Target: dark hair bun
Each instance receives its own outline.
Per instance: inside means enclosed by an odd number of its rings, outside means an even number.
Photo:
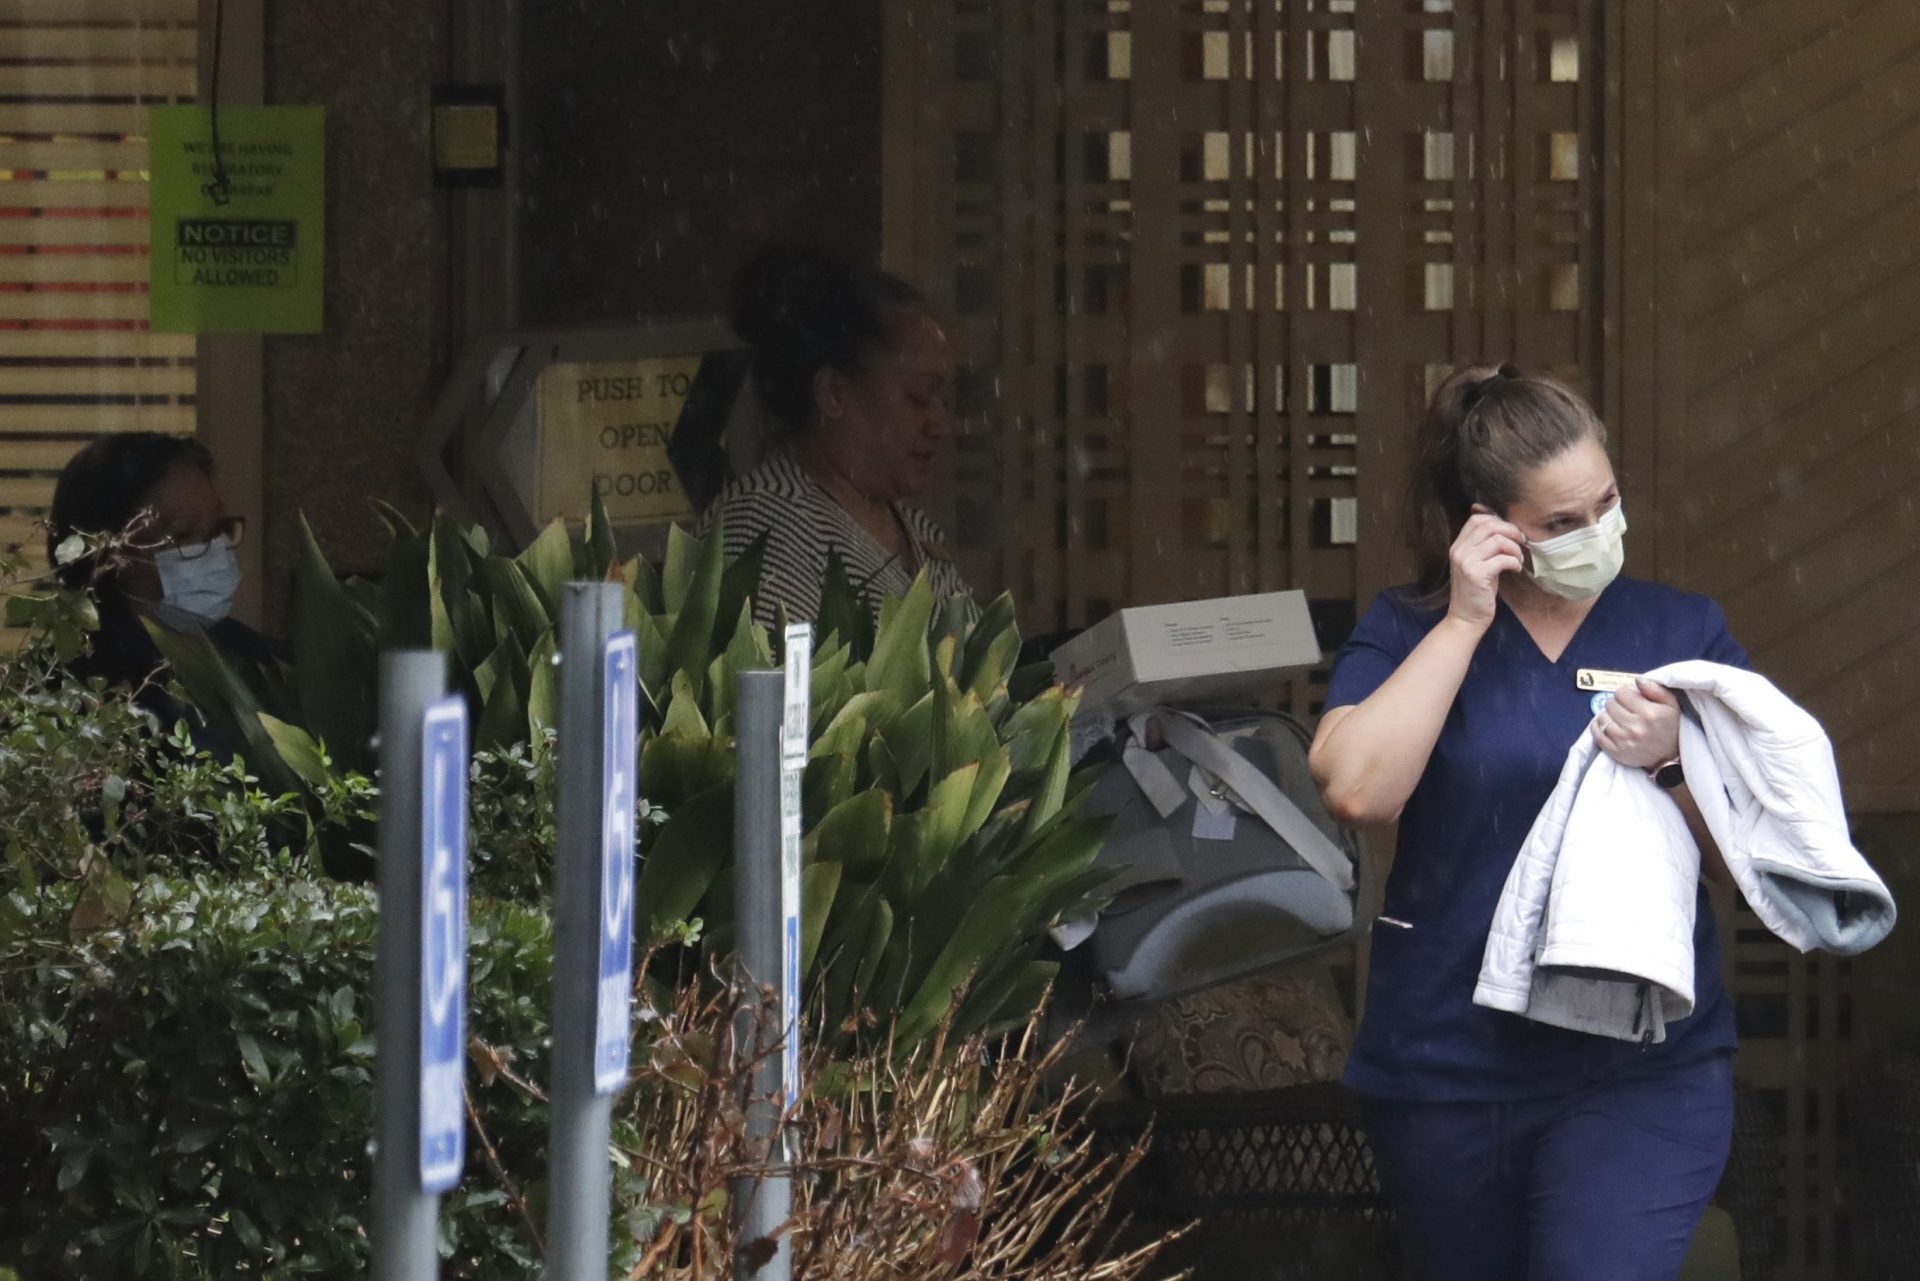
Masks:
[[[824,318],[843,311],[854,293],[855,272],[851,265],[827,253],[795,245],[778,244],[762,247],[747,260],[733,280],[729,311],[730,323],[741,338],[754,347],[775,346],[802,339]]]
[[[814,419],[813,380],[820,368],[833,368],[852,376],[864,372],[870,352],[890,341],[889,323],[897,311],[925,307],[923,296],[902,280],[880,271],[862,268],[828,251],[792,244],[771,244],[758,249],[734,276],[728,318],[736,333],[754,349],[753,379],[764,405],[791,430],[803,430]]]

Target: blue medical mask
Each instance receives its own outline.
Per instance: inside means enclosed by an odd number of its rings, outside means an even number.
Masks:
[[[209,543],[157,551],[152,559],[162,585],[162,600],[148,604],[148,612],[171,627],[208,626],[230,616],[241,575],[237,558],[226,538],[216,538]]]

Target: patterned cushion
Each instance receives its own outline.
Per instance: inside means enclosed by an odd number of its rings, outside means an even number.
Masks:
[[[1150,1098],[1202,1093],[1232,1093],[1335,1080],[1343,1070],[1351,1040],[1351,1024],[1325,967],[1309,966],[1211,989],[1158,1006],[1140,1021],[1129,1068],[1143,1096]]]

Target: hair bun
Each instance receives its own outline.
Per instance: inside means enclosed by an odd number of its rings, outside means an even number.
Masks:
[[[852,375],[863,370],[872,351],[888,341],[890,317],[900,309],[924,307],[924,299],[910,285],[879,270],[863,268],[829,251],[777,242],[757,250],[735,274],[728,315],[735,332],[753,349],[752,378],[764,406],[793,432],[804,429],[815,417],[814,382],[817,371],[829,367]]]
[[[805,344],[808,334],[816,332],[823,319],[835,315],[855,291],[856,274],[850,264],[827,252],[792,244],[770,244],[756,251],[739,270],[733,281],[729,306],[729,320],[736,333],[751,346],[781,348]]]

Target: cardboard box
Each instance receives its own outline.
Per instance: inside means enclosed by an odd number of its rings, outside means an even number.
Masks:
[[[1125,609],[1096,625],[1053,652],[1058,682],[1082,690],[1081,714],[1129,715],[1152,705],[1249,698],[1271,692],[1276,685],[1321,661],[1304,593],[1298,590]]]

